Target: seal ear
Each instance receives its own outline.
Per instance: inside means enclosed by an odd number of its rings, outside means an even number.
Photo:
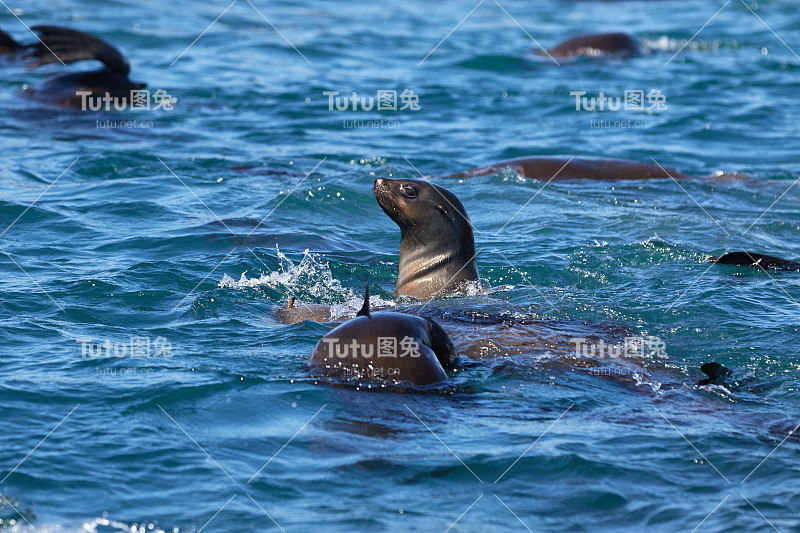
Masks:
[[[356,316],[365,316],[371,319],[371,315],[369,307],[369,299],[370,297],[369,284],[367,281],[365,289],[365,294],[363,306]]]
[[[443,204],[439,204],[437,207],[444,215],[446,217],[451,220],[454,218],[451,213],[450,210],[447,205]]]

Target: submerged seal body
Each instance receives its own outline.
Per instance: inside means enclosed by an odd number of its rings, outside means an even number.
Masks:
[[[30,66],[36,66],[61,61],[67,64],[83,60],[97,60],[103,63],[104,68],[99,70],[66,74],[49,79],[39,88],[32,93],[35,98],[58,105],[88,109],[106,108],[102,99],[107,96],[120,106],[130,105],[131,91],[137,91],[145,88],[146,84],[129,81],[130,65],[123,55],[110,44],[94,36],[75,30],[51,26],[34,26],[33,30],[39,33],[40,43],[31,46],[33,55],[36,59]]]
[[[479,279],[475,256],[474,236],[468,216],[460,200],[448,190],[424,180],[377,178],[374,185],[375,196],[383,211],[400,227],[401,235],[398,278],[396,288],[396,294],[413,296],[422,299],[429,299],[445,292],[455,290],[465,282],[475,281]]]
[[[642,54],[642,46],[636,38],[626,33],[596,33],[572,37],[559,43],[548,51],[549,55],[558,58],[568,58],[581,56],[586,57],[608,57],[622,59],[638,56]]]
[[[685,178],[686,176],[673,168],[660,166],[656,164],[617,159],[591,158],[573,157],[523,157],[499,162],[491,165],[469,170],[472,175],[483,175],[498,172],[506,168],[511,168],[517,172],[529,178],[543,180],[575,180],[580,179],[603,180],[627,180]]]
[[[364,306],[357,317],[348,321],[329,332],[317,343],[308,361],[313,373],[347,378],[401,381],[409,381],[418,385],[429,385],[447,379],[446,368],[450,368],[457,354],[447,334],[440,326],[430,319],[394,312],[380,312],[373,314],[369,312],[369,291],[367,290]]]
[[[311,320],[318,322],[324,322],[331,319],[331,307],[323,304],[307,304],[299,306],[294,306],[295,298],[292,297],[285,308],[276,309],[274,313],[276,318],[285,324],[294,324],[302,321]]]
[[[773,256],[751,252],[739,251],[725,254],[718,258],[712,258],[712,262],[719,264],[733,265],[738,266],[746,266],[767,269],[793,271],[800,271],[800,262],[788,260]]]

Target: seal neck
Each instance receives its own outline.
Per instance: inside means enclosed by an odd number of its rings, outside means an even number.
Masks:
[[[479,275],[475,260],[474,241],[471,228],[466,228],[459,238],[454,235],[449,239],[438,239],[433,242],[421,240],[412,232],[402,231],[398,279],[396,289],[397,295],[408,295],[423,299],[431,298],[445,293],[460,283],[467,281],[478,281]]]

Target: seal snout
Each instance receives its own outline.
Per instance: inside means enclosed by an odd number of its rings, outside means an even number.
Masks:
[[[391,216],[390,212],[386,210],[394,211],[396,208],[396,204],[392,196],[390,188],[390,180],[385,178],[376,178],[374,184],[374,195],[379,205],[383,208],[385,212]]]

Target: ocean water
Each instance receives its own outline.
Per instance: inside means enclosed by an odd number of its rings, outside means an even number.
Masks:
[[[0,309],[0,432],[0,530],[29,532],[216,531],[800,531],[800,440],[791,432],[799,423],[800,275],[708,264],[709,256],[744,249],[800,260],[798,121],[800,114],[800,10],[791,0],[708,2],[699,1],[407,2],[137,2],[60,0],[52,2],[10,2],[0,15],[0,28],[24,43],[35,39],[24,25],[51,24],[89,31],[117,45],[132,62],[131,78],[178,99],[172,109],[85,112],[42,105],[24,93],[55,74],[91,68],[87,63],[31,68],[3,59],[0,87]],[[394,297],[400,233],[371,195],[375,177],[416,177],[425,173],[460,197],[475,224],[479,271],[491,289],[430,304],[463,354],[483,361],[451,376],[453,386],[437,391],[368,389],[315,382],[304,366],[312,347],[333,324],[280,324],[272,314],[292,296],[305,303],[335,304],[343,316],[357,308],[365,279],[384,304],[419,309]],[[505,171],[478,177],[453,177],[468,168],[525,155],[619,157],[676,167],[694,179],[617,182],[540,182]],[[627,61],[593,60],[553,61],[535,52],[573,34],[623,30],[639,37],[652,53]],[[646,338],[654,349],[622,361],[576,358],[572,338],[605,331]],[[374,97],[380,89],[418,97],[419,109],[330,111],[328,91]],[[666,109],[576,111],[575,90],[615,98],[641,90],[646,108],[661,95]],[[698,386],[700,364],[716,360],[732,370],[722,385]],[[535,321],[536,327],[515,326],[502,317]],[[144,127],[108,127],[124,119]]]

